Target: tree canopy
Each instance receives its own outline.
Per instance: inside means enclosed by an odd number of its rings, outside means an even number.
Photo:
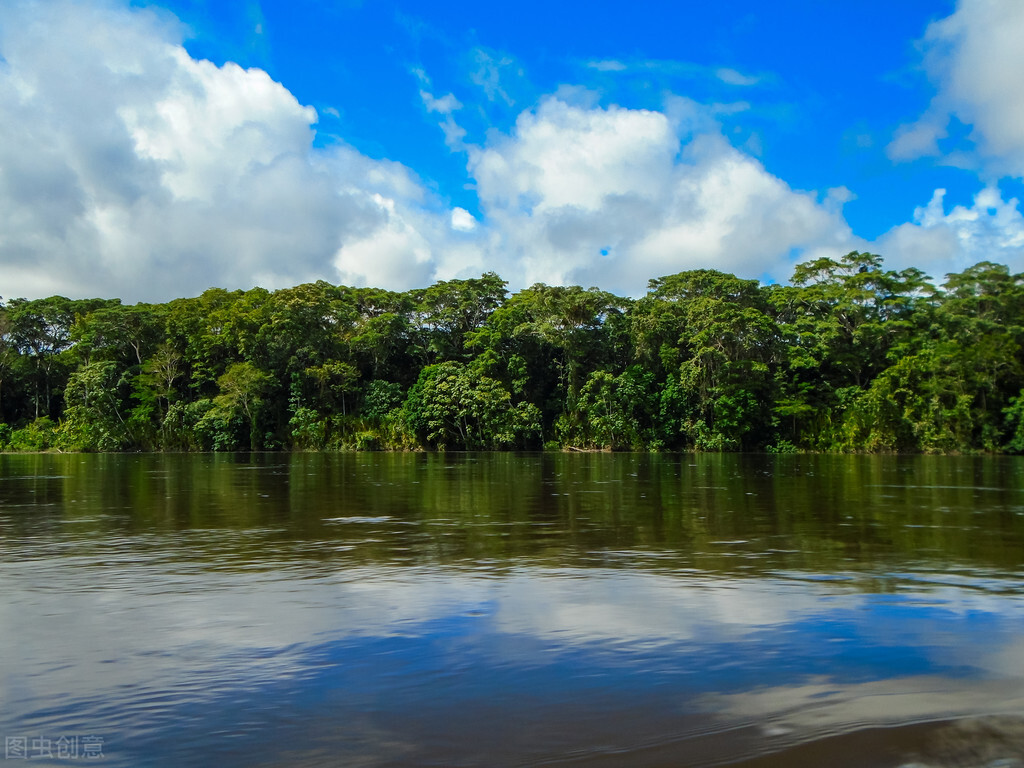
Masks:
[[[575,449],[950,452],[1024,452],[1024,276],[986,261],[935,283],[919,269],[887,270],[876,254],[853,252],[839,259],[823,258],[797,265],[790,285],[765,285],[713,270],[693,270],[651,279],[647,294],[634,301],[593,288],[535,285],[510,295],[504,280],[492,273],[404,292],[313,283],[275,291],[210,289],[198,297],[128,307],[117,300],[60,298],[0,300],[0,448],[8,450],[88,450]]]

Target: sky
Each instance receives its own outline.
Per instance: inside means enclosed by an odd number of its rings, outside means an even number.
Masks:
[[[117,297],[131,303],[197,295],[209,287],[275,289],[315,280],[402,290],[495,271],[515,290],[538,282],[595,286],[626,296],[643,295],[650,278],[706,267],[765,282],[787,282],[797,262],[859,250],[881,254],[888,269],[921,268],[937,282],[984,259],[1024,272],[1024,4],[1018,0],[812,0],[595,3],[522,0],[516,4],[377,0],[164,0],[0,0],[0,297]]]

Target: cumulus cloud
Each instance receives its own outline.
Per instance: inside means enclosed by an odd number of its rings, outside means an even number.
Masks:
[[[976,195],[971,206],[955,205],[946,213],[944,202],[946,190],[938,188],[928,204],[916,209],[912,221],[896,227],[878,240],[877,249],[886,256],[887,265],[891,268],[918,267],[928,270],[934,279],[941,281],[945,274],[961,271],[983,259],[1008,265],[1012,271],[1024,271],[1024,218],[1016,198],[1004,201],[998,188],[987,187]]]
[[[522,282],[578,283],[599,286],[634,294],[641,293],[650,277],[702,266],[754,277],[788,278],[796,255],[838,254],[855,242],[833,199],[827,206],[810,194],[796,191],[767,171],[758,161],[731,146],[705,117],[698,120],[695,105],[671,110],[678,120],[663,112],[612,107],[580,107],[550,96],[535,110],[522,113],[511,133],[470,150],[469,164],[483,208],[492,227],[492,246],[512,256]]]
[[[961,0],[954,14],[929,26],[924,39],[925,69],[938,86],[938,92],[929,110],[917,121],[901,128],[889,150],[894,160],[939,154],[938,141],[944,137],[951,115],[973,128],[972,138],[986,170],[997,175],[1024,176],[1024,80],[1019,76],[1024,69],[1024,5],[1016,0]]]
[[[466,210],[460,207],[455,207],[451,213],[451,225],[452,229],[462,232],[470,232],[476,229],[477,223],[475,218]]]
[[[425,224],[444,235],[431,210],[439,208],[409,171],[397,164],[370,160],[348,148],[313,150],[315,113],[261,70],[194,60],[181,45],[182,30],[172,17],[105,4],[58,3],[5,5],[0,14],[0,292],[4,295],[116,295],[133,301],[195,294],[212,285],[227,287],[280,286],[314,279],[364,275],[361,259],[372,260],[376,276],[430,281],[438,264],[431,249],[438,243],[417,229]],[[412,271],[392,265],[397,258],[421,266]]]
[[[473,212],[446,204],[403,164],[365,157],[350,146],[313,147],[316,113],[261,70],[195,60],[182,48],[182,30],[172,16],[103,3],[8,3],[0,13],[0,294],[38,296],[56,293],[158,300],[198,293],[208,287],[278,287],[316,279],[400,289],[495,270],[517,288],[536,282],[593,284],[620,293],[641,294],[649,278],[692,268],[714,268],[751,278],[789,279],[794,261],[863,247],[843,219],[842,206],[854,195],[843,187],[820,193],[796,190],[724,137],[718,119],[746,105],[706,105],[670,96],[660,111],[601,105],[596,93],[566,86],[519,114],[512,127],[471,145],[456,118],[463,106],[453,94],[438,96],[423,71],[417,71],[425,113],[439,116],[450,150],[465,154],[468,180],[479,198]],[[879,251],[914,264],[963,266],[995,249],[1009,261],[1020,252],[1021,217],[1016,200],[1003,201],[993,188],[968,207],[944,212],[941,196],[879,241]],[[472,78],[498,106],[510,104],[503,78],[520,75],[513,60],[476,50]]]
[[[983,178],[1024,177],[1024,82],[1019,75],[1024,69],[1024,5],[1014,0],[960,0],[955,14],[929,25],[922,43],[925,70],[938,88],[929,108],[916,121],[899,127],[886,150],[890,158],[898,161],[937,156],[943,163],[981,171]],[[970,206],[957,205],[945,211],[945,189],[936,189],[930,201],[915,210],[912,220],[889,231],[874,244],[891,266],[918,266],[927,269],[939,282],[946,273],[960,271],[984,259],[1006,264],[1016,271],[1024,269],[1024,222],[1017,199],[1004,200],[997,186],[991,181],[978,192]],[[971,129],[967,143],[949,144],[950,125],[954,118]]]
[[[451,211],[432,205],[427,192],[411,171],[398,163],[373,160],[349,148],[332,152],[327,162],[332,178],[348,181],[342,192],[365,202],[357,219],[346,228],[346,240],[337,251],[334,263],[339,281],[348,285],[381,287],[398,290],[425,286],[436,280],[478,274],[483,270],[478,250],[473,243],[452,234],[458,230],[454,223],[468,224],[456,208]]]
[[[198,293],[208,287],[278,287],[316,279],[402,289],[494,269],[517,287],[537,281],[592,284],[620,292],[641,293],[649,277],[695,267],[713,267],[753,277],[788,278],[795,254],[842,248],[851,239],[838,205],[792,189],[722,137],[714,109],[676,98],[663,111],[602,107],[582,89],[564,88],[520,115],[510,132],[491,132],[483,144],[466,146],[455,116],[462,106],[452,93],[436,98],[424,73],[418,73],[425,109],[444,118],[449,148],[467,153],[467,171],[478,193],[481,217],[444,205],[406,166],[369,158],[349,147],[313,148],[316,113],[261,70],[193,59],[182,46],[182,30],[173,17],[108,4],[56,3],[7,5],[0,13],[0,291],[5,296],[58,293],[156,300]],[[500,78],[515,62],[477,50],[475,79],[490,99],[510,103]]]

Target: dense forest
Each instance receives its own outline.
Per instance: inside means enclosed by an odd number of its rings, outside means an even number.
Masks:
[[[536,285],[509,295],[504,280],[492,273],[403,292],[315,283],[275,291],[210,289],[198,297],[127,306],[118,300],[12,299],[0,304],[0,448],[7,450],[125,451],[130,450],[490,449],[549,448],[725,451],[1024,452],[1024,277],[987,261],[950,276],[939,288],[920,269],[886,270],[877,254],[857,253],[799,264],[789,285],[764,285],[712,270],[688,271],[651,280],[645,297],[630,300],[593,288]]]

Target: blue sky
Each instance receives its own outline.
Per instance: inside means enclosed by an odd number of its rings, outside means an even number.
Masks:
[[[0,14],[0,296],[115,295],[134,302],[197,294],[208,287],[282,287],[310,280],[404,289],[494,269],[516,289],[536,281],[590,285],[638,296],[649,278],[693,268],[714,268],[759,280],[785,282],[797,261],[857,249],[881,253],[891,268],[918,266],[937,279],[986,258],[1024,271],[1024,83],[1024,5],[1014,0],[864,2],[588,3],[261,2],[66,0],[31,3],[12,0]]]
[[[722,117],[734,143],[757,154],[771,172],[806,190],[841,185],[864,187],[909,211],[938,185],[959,185],[963,203],[971,199],[965,178],[930,164],[899,175],[899,184],[883,151],[895,127],[923,112],[931,97],[915,43],[930,22],[953,12],[953,2],[862,3],[734,3],[725,5],[648,3],[594,9],[594,3],[561,3],[554,13],[550,3],[512,4],[503,9],[477,3],[412,4],[356,3],[328,13],[317,3],[255,4],[226,8],[191,2],[167,5],[191,24],[196,37],[185,44],[194,56],[263,68],[321,115],[319,145],[339,138],[371,156],[401,161],[433,181],[456,203],[473,211],[478,205],[473,193],[459,188],[468,181],[463,155],[446,151],[441,136],[418,94],[422,84],[409,75],[422,72],[431,77],[432,90],[453,94],[467,107],[459,122],[479,144],[489,128],[507,132],[520,112],[567,84],[592,89],[601,105],[662,109],[668,92],[704,103],[744,104],[743,110]],[[847,218],[863,236],[874,237],[902,220],[883,205],[859,199],[848,206]],[[489,95],[480,80],[497,76],[507,98]]]

